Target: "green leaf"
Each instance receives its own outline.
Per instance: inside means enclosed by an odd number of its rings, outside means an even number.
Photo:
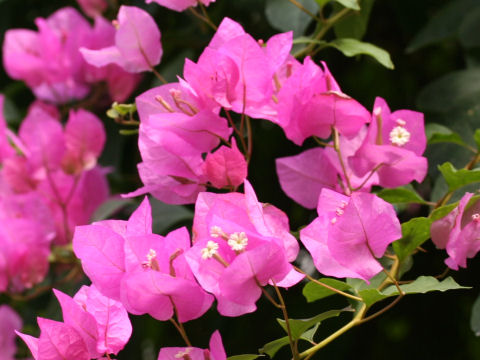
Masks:
[[[321,10],[328,2],[329,4],[330,0],[315,0]]]
[[[480,129],[476,129],[474,135],[474,139],[477,146],[477,149],[480,150]]]
[[[343,6],[343,7],[348,8],[354,10],[360,10],[360,7],[358,3],[358,0],[333,0],[335,1]]]
[[[469,289],[469,287],[465,287],[458,284],[450,277],[440,281],[433,277],[429,276],[421,276],[411,283],[399,286],[405,294],[417,294],[421,293],[423,294],[429,292],[438,291],[442,292],[450,290]],[[367,289],[359,291],[359,295],[369,307],[370,306],[377,302],[386,298],[399,295],[398,289],[395,285],[391,285],[382,291],[375,289]]]
[[[259,352],[263,354],[267,354],[270,358],[273,358],[276,353],[284,346],[288,345],[289,344],[289,340],[288,335],[284,337],[280,338],[268,343],[263,346],[263,348],[259,349]]]
[[[453,109],[458,106],[461,100],[471,96],[477,99],[480,92],[480,69],[471,69],[458,71],[450,73],[434,81],[423,88],[418,97],[417,101],[418,107],[424,111],[435,112],[446,112]]]
[[[137,129],[120,129],[119,132],[120,135],[128,136],[133,135],[137,135],[139,132],[139,130]]]
[[[305,331],[314,326],[318,323],[320,323],[326,319],[338,316],[342,312],[347,311],[347,309],[342,309],[338,310],[331,310],[317,315],[311,318],[307,319],[289,319],[291,335],[294,340],[299,339]],[[277,319],[278,322],[287,333],[286,321],[282,319]]]
[[[288,1],[286,0],[267,0],[265,6],[265,13],[267,20],[271,26],[278,30],[285,31],[293,30],[295,36],[303,35],[309,24],[313,20],[310,16]],[[312,13],[316,13],[318,10],[318,5],[315,0],[296,0]]]
[[[458,37],[462,45],[466,48],[480,47],[480,38],[478,34],[480,30],[480,7],[477,7],[468,12],[464,18],[459,28],[458,33]]]
[[[470,325],[472,330],[475,334],[476,336],[480,336],[480,296],[478,296],[473,305],[472,310],[470,321]]]
[[[464,147],[469,148],[469,145],[465,143],[461,136],[453,131],[447,127],[440,124],[435,123],[431,123],[426,125],[425,130],[427,138],[428,144],[445,143],[445,142],[449,143],[453,143]]]
[[[228,357],[227,360],[253,360],[263,355],[249,354],[243,354],[241,355],[236,355]]]
[[[429,216],[432,221],[435,221],[440,219],[444,217],[450,213],[458,204],[458,202],[457,202],[455,203],[454,203],[442,206],[432,211],[432,212]]]
[[[437,291],[444,292],[449,290],[470,289],[470,287],[462,286],[455,282],[455,281],[452,277],[448,277],[441,281],[431,276],[421,276],[411,283],[402,285],[399,287],[407,294],[424,294],[428,292]],[[398,295],[398,291],[394,285],[392,285],[384,290],[383,293],[390,295]]]
[[[449,38],[456,36],[460,26],[464,20],[466,15],[473,11],[478,5],[478,0],[456,0],[449,2],[437,12],[419,33],[414,38],[407,48],[407,52],[412,52],[427,45]]]
[[[307,302],[312,302],[336,294],[335,292],[324,287],[316,283],[311,281],[306,284],[303,289],[303,294],[307,300]],[[334,279],[328,278],[320,278],[319,281],[336,289],[343,291],[347,290],[352,287],[345,282]]]
[[[361,0],[361,7],[360,11],[355,12],[351,13],[347,18],[342,19],[334,25],[334,30],[337,38],[354,38],[359,40],[362,39],[365,34],[367,27],[371,11],[375,0]]]
[[[422,245],[426,241],[430,238],[430,227],[433,221],[429,218],[423,217],[418,217],[410,220],[402,224],[402,238],[398,240],[393,243],[393,248],[398,257],[401,262],[410,255],[417,247]]]
[[[99,207],[97,209],[94,213],[91,220],[91,222],[104,220],[109,218],[115,214],[118,211],[128,205],[133,203],[132,199],[115,198],[106,201]]]
[[[334,47],[340,51],[346,56],[350,57],[363,54],[371,56],[384,66],[389,69],[394,69],[394,66],[391,60],[389,53],[383,49],[372,44],[360,41],[356,39],[350,38],[343,38],[331,41],[328,46]]]
[[[438,167],[444,178],[449,188],[449,191],[453,191],[462,187],[469,184],[473,183],[480,182],[480,170],[469,170],[463,169],[457,170],[450,162],[446,162]]]
[[[302,334],[301,339],[303,339],[307,341],[312,342],[314,341],[314,336],[320,325],[320,323],[316,323],[314,327],[308,330]]]
[[[392,204],[407,203],[411,203],[428,204],[425,200],[421,198],[419,194],[412,189],[408,189],[403,187],[392,189],[383,189],[378,192],[377,195],[384,200]]]

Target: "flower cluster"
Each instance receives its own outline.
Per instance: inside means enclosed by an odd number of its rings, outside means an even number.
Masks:
[[[37,321],[41,331],[39,338],[16,332],[23,339],[29,348],[35,360],[50,359],[76,359],[81,360],[102,359],[109,354],[116,354],[125,346],[131,335],[132,327],[125,308],[118,302],[104,296],[93,286],[82,286],[73,298],[57,290],[53,290],[62,308],[63,322],[60,322],[39,317]]]
[[[3,61],[6,72],[12,78],[24,81],[32,90],[37,98],[55,103],[61,104],[76,100],[82,99],[90,92],[93,85],[102,81],[106,82],[111,98],[116,101],[123,101],[129,96],[139,81],[138,76],[131,74],[114,64],[97,68],[89,65],[83,58],[79,48],[100,49],[114,44],[116,33],[115,27],[101,16],[97,16],[93,28],[75,9],[67,7],[59,10],[47,18],[36,18],[37,32],[26,29],[13,29],[6,32],[3,47]]]
[[[0,236],[1,247],[0,252],[0,291],[10,290],[19,291],[28,288],[41,281],[48,270],[48,257],[52,240],[57,244],[66,244],[71,240],[75,226],[88,223],[93,212],[108,196],[108,187],[105,177],[105,171],[97,165],[97,159],[103,148],[105,140],[103,125],[95,115],[84,110],[72,110],[69,114],[67,123],[63,129],[57,108],[37,101],[31,106],[27,115],[21,125],[17,135],[6,128],[4,118],[0,117],[0,146],[2,155],[0,159],[0,221],[2,225]],[[93,197],[88,195],[93,192],[97,194]]]

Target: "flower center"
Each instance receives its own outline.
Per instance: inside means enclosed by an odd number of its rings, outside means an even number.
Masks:
[[[476,213],[472,215],[472,220],[476,222],[480,222],[480,214]]]
[[[180,350],[175,356],[176,360],[177,359],[191,360],[190,354],[191,350],[191,348],[185,348],[185,350]]]
[[[146,257],[147,260],[142,262],[142,264],[141,264],[144,269],[151,269],[157,271],[159,271],[160,270],[158,262],[156,259],[157,254],[155,250],[154,249],[150,249]]]
[[[397,122],[398,126],[394,127],[391,131],[389,135],[389,139],[392,144],[395,145],[399,146],[403,146],[409,142],[411,135],[409,131],[404,128],[405,123],[403,120],[399,119]]]
[[[340,206],[335,209],[335,217],[331,219],[331,223],[334,224],[337,222],[338,217],[342,216],[344,214],[344,210],[348,204],[346,201],[342,200],[340,204]]]
[[[216,242],[209,240],[206,245],[206,247],[201,250],[201,256],[203,260],[205,260],[213,257],[214,255],[218,253],[219,246]]]
[[[246,247],[248,243],[248,239],[245,233],[246,232],[235,232],[230,235],[227,241],[228,244],[232,249],[233,250],[237,252],[245,250]]]

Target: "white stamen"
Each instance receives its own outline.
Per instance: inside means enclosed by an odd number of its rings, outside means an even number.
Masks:
[[[219,246],[216,242],[209,240],[206,245],[206,247],[201,250],[201,255],[203,260],[209,259],[210,258],[217,254]]]
[[[210,230],[210,235],[211,237],[216,238],[221,237],[228,238],[228,235],[218,226],[212,226]]]
[[[175,358],[179,359],[183,358],[188,355],[189,355],[192,349],[193,348],[186,348],[186,349],[182,351],[181,349],[175,356]]]
[[[231,234],[228,239],[228,245],[235,251],[241,251],[245,249],[248,243],[248,239],[246,236],[245,232],[236,232],[232,234]]]
[[[391,143],[398,146],[402,146],[408,143],[410,139],[410,134],[408,130],[401,126],[396,126],[398,127],[393,128],[389,135],[389,139]]]
[[[404,127],[406,125],[406,121],[405,121],[402,119],[397,119],[396,122],[397,125]]]
[[[331,221],[332,224],[335,224],[337,222],[337,218],[332,218]]]
[[[342,200],[341,203],[340,208],[344,209],[348,204],[346,201]]]
[[[335,210],[337,216],[340,216],[344,214],[344,212],[341,208],[337,208],[336,211]]]
[[[472,215],[472,219],[473,221],[480,222],[480,214],[476,213]]]
[[[143,262],[142,263],[142,267],[152,269],[150,268],[154,267],[153,263],[155,260],[157,255],[155,250],[152,249],[151,248],[146,256],[147,260]]]
[[[380,116],[382,111],[381,107],[376,107],[373,112],[373,113],[376,117]]]

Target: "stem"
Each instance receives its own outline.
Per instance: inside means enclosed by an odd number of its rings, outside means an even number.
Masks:
[[[384,165],[385,164],[381,163],[379,164],[373,168],[369,174],[361,184],[353,189],[353,191],[357,191],[361,189],[368,181],[380,167]]]
[[[314,37],[312,41],[317,41],[321,40],[330,29],[333,25],[346,15],[350,13],[351,10],[347,8],[344,8],[323,22],[323,26]],[[310,53],[314,49],[317,44],[313,42],[302,50],[293,55],[297,58]]]
[[[322,22],[322,20],[313,13],[311,12],[300,3],[296,0],[289,0],[290,2],[302,11],[309,15],[313,19],[318,22]]]
[[[343,159],[340,148],[339,138],[339,134],[337,129],[333,127],[332,126],[332,130],[334,135],[334,148],[337,153],[344,177],[345,177],[346,184],[348,189],[345,189],[349,191],[350,193],[353,189],[350,182]],[[351,194],[347,193],[346,195],[350,195]]]
[[[191,7],[189,7],[189,11],[196,17],[204,22],[208,25],[215,31],[217,31],[217,26],[207,17],[197,12],[195,8]]]
[[[155,69],[152,65],[150,68],[154,74],[163,84],[167,84],[168,83],[166,79],[156,70]]]
[[[218,28],[213,22],[207,12],[206,8],[203,3],[200,2],[198,3],[201,9],[203,16],[210,22],[210,26],[216,31]]]
[[[404,294],[402,293],[400,293],[400,295],[396,297],[394,301],[393,301],[388,305],[377,312],[361,320],[360,320],[359,324],[362,324],[375,318],[381,315],[392,308],[403,298]]]
[[[106,358],[109,360],[111,360],[111,359],[108,353],[105,353]]]
[[[250,119],[247,115],[246,117],[247,137],[247,141],[248,145],[247,150],[247,165],[251,159],[253,147],[252,136],[252,131]]]
[[[329,147],[333,147],[335,146],[331,144],[323,141],[318,138],[317,136],[313,136],[313,138],[317,144],[321,145],[320,146]]]
[[[311,281],[332,291],[338,294],[357,301],[363,301],[363,299],[354,295],[347,293],[330,286],[315,279],[301,270],[300,268],[294,267],[296,271],[297,271],[303,274]]]
[[[298,360],[299,359],[298,352],[296,345],[292,337],[288,315],[284,300],[279,289],[273,280],[272,280],[276,292],[281,305],[281,309],[285,320],[287,332],[289,340],[289,342],[292,354],[294,360]]]
[[[281,308],[281,304],[278,304],[268,292],[268,291],[263,288],[257,281],[257,285],[261,288],[262,292],[269,301],[276,307],[280,309]]]
[[[362,319],[366,312],[367,307],[364,303],[352,320],[344,326],[316,345],[299,354],[301,359],[306,358],[306,360],[310,359],[317,351],[324,347],[337,338],[352,328],[360,324]]]

